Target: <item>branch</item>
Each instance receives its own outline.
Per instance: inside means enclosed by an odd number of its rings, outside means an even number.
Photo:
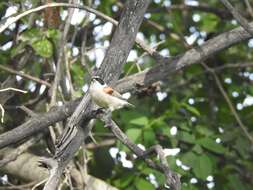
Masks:
[[[253,138],[248,131],[246,126],[244,125],[234,107],[233,104],[230,99],[228,95],[222,85],[217,75],[214,70],[210,68],[205,64],[203,63],[204,68],[212,74],[215,80],[216,84],[225,100],[227,102],[228,106],[235,118],[238,124],[245,136],[246,137],[247,137],[249,141],[253,144]]]
[[[0,89],[0,92],[12,91],[24,93],[26,93],[28,92],[20,89],[19,89],[11,87],[7,87],[9,88]],[[0,120],[2,124],[4,121],[4,119],[5,111],[1,103],[0,104],[1,118]]]
[[[66,7],[82,9],[92,13],[102,18],[106,18],[107,16],[102,13],[91,8],[87,6],[76,5],[72,4],[64,3],[51,3],[49,4],[44,5],[31,9],[30,9],[22,13],[17,15],[18,16],[12,16],[5,20],[0,23],[0,34],[12,24],[16,22],[22,18],[32,13],[40,11],[50,7]]]
[[[179,190],[181,186],[180,179],[179,175],[170,170],[166,159],[164,155],[162,147],[160,145],[156,145],[145,151],[144,151],[135,144],[132,142],[130,140],[125,133],[122,132],[122,131],[112,119],[111,118],[109,113],[109,115],[101,114],[100,118],[105,124],[105,126],[109,127],[112,132],[117,138],[119,140],[138,156],[140,158],[144,158],[145,162],[147,163],[149,167],[156,169],[160,171],[165,174],[166,180],[166,184],[172,188],[174,190]],[[146,157],[150,154],[154,153],[152,152],[156,152],[159,156],[161,163],[156,163]]]
[[[26,94],[27,92],[27,91],[15,88],[11,87],[7,87],[9,88],[0,89],[0,92],[11,91],[19,92],[22,93]]]
[[[47,82],[33,76],[23,73],[19,71],[14,70],[8,67],[1,65],[0,64],[0,69],[1,69],[15,75],[18,75],[24,78],[26,78],[40,84],[45,85],[48,87],[51,87],[51,84]]]
[[[44,168],[38,166],[38,161],[41,157],[35,155],[30,153],[24,153],[19,156],[13,161],[6,164],[2,167],[0,168],[0,172],[9,174],[18,178],[24,179],[27,181],[33,182],[37,183],[45,180],[48,176],[48,171]],[[85,184],[89,190],[99,190],[104,189],[113,190],[117,190],[117,188],[113,187],[109,184],[102,180],[94,177],[90,175],[87,175],[85,179],[86,184]],[[77,169],[73,168],[70,167],[70,174],[73,179],[74,179],[76,186],[79,189],[83,189],[83,185],[82,177],[80,173]],[[0,151],[0,157],[4,157],[4,158],[10,154],[11,154],[17,151],[16,150],[12,148],[8,148]],[[7,190],[7,186],[5,186],[6,188]]]
[[[30,147],[37,142],[40,138],[40,137],[38,138],[33,138],[27,141],[21,145],[17,148],[12,151],[8,154],[4,156],[3,157],[0,161],[0,168],[9,163],[16,160],[18,157],[19,156],[24,152]]]
[[[230,12],[226,10],[215,7],[211,7],[208,5],[203,3],[199,3],[199,5],[188,5],[184,4],[178,5],[172,5],[168,7],[166,7],[167,11],[178,10],[184,10],[197,11],[201,11],[211,13],[216,15],[223,19],[230,19],[232,16]]]
[[[56,70],[53,84],[52,89],[52,94],[50,102],[50,107],[54,105],[55,105],[56,101],[57,91],[58,87],[60,84],[60,80],[62,80],[63,70],[64,63],[66,63],[65,50],[66,41],[68,33],[70,28],[71,22],[72,16],[73,18],[74,9],[69,9],[67,19],[66,19],[63,32],[61,34],[61,38],[59,42],[58,43],[58,48],[59,48],[57,60],[56,66]]]
[[[124,78],[120,80],[116,83],[117,89],[120,91],[127,92],[135,90],[139,86],[148,86],[153,83],[166,78],[171,75],[176,73],[184,68],[194,64],[199,63],[211,56],[212,56],[221,51],[231,46],[248,39],[251,37],[250,34],[241,27],[232,30],[221,34],[207,41],[202,45],[191,49],[187,51],[183,54],[173,58],[166,58],[164,57],[158,61],[161,63],[153,67],[132,75]],[[249,24],[253,27],[253,22]]]
[[[253,9],[249,1],[250,0],[244,0],[245,3],[248,10],[248,14],[249,13],[252,18],[253,16]]]
[[[37,133],[47,129],[47,127],[59,121],[61,121],[65,119],[71,115],[74,111],[80,101],[80,99],[75,100],[75,101],[67,103],[63,106],[53,107],[47,113],[39,114],[35,117],[30,118],[30,119],[21,125],[17,127],[12,130],[0,135],[0,149],[11,144],[17,143],[18,142]]]
[[[250,34],[251,34],[252,37],[253,35],[253,28],[251,27],[246,19],[240,15],[240,14],[232,5],[228,0],[220,0],[231,13],[238,23]]]

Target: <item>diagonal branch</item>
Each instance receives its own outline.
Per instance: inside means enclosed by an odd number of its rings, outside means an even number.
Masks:
[[[205,64],[203,62],[203,67],[212,74],[215,80],[216,84],[225,100],[227,102],[228,106],[235,118],[238,124],[245,136],[246,137],[247,137],[249,141],[253,144],[253,138],[249,132],[248,131],[246,126],[244,125],[232,103],[228,95],[222,85],[217,75],[213,69],[209,67]]]
[[[238,23],[250,34],[251,34],[252,37],[253,35],[253,27],[251,27],[246,19],[242,16],[241,15],[232,5],[228,0],[220,0],[224,5],[231,13]]]
[[[102,121],[104,122],[107,127],[109,127],[112,132],[116,137],[119,140],[131,150],[135,154],[140,158],[144,158],[145,162],[147,163],[149,167],[156,169],[160,171],[165,174],[166,180],[166,184],[172,188],[174,190],[179,190],[181,185],[180,183],[180,179],[179,175],[173,172],[169,167],[166,159],[164,155],[162,147],[158,145],[154,146],[149,149],[145,151],[132,142],[130,140],[127,136],[118,126],[111,118],[110,116],[103,114],[99,116]],[[152,161],[153,160],[147,158],[147,156],[155,151],[159,156],[161,163],[156,163]]]
[[[51,84],[45,81],[30,75],[23,73],[19,71],[17,71],[8,67],[1,65],[0,64],[0,69],[15,75],[19,75],[20,76],[28,79],[43,85],[46,85],[47,87],[51,87]]]

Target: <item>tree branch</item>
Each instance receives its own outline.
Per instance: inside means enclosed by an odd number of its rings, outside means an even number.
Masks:
[[[217,75],[214,70],[209,67],[204,63],[202,64],[204,67],[204,68],[212,74],[215,80],[216,84],[225,100],[228,106],[235,118],[238,124],[245,136],[253,145],[253,138],[249,132],[248,131],[246,126],[245,126],[240,118],[229,97],[222,85],[222,84],[219,79]]]
[[[165,175],[166,179],[166,184],[172,188],[174,190],[179,190],[181,186],[180,179],[179,175],[170,170],[166,159],[164,155],[162,147],[160,145],[156,145],[145,151],[144,151],[135,144],[132,142],[130,140],[127,136],[117,125],[111,118],[110,115],[103,114],[98,117],[105,123],[105,127],[109,127],[112,132],[117,138],[119,140],[138,156],[140,158],[144,158],[145,162],[147,163],[149,167],[156,169],[160,171]],[[152,152],[156,152],[159,156],[161,163],[158,163],[158,164],[147,158],[148,155],[154,153]]]
[[[252,37],[253,35],[253,29],[249,24],[247,20],[243,17],[241,15],[232,5],[228,0],[220,0],[231,13],[238,23],[250,34],[251,34]]]
[[[22,77],[33,81],[40,84],[45,85],[48,87],[51,87],[51,84],[47,82],[33,76],[23,73],[19,71],[14,70],[8,67],[1,65],[0,64],[0,69],[15,75],[18,75]]]
[[[36,183],[40,182],[44,180],[48,177],[48,171],[44,168],[38,166],[38,162],[41,157],[35,155],[30,153],[24,153],[19,156],[13,161],[6,164],[4,166],[0,168],[0,172],[3,173],[9,174],[17,177],[25,179],[27,181],[33,182],[33,184]],[[90,175],[86,175],[86,185],[85,189],[90,190],[99,190],[104,189],[113,190],[117,190],[117,188],[113,187],[109,184],[102,180],[94,177]],[[80,173],[77,169],[73,168],[70,167],[70,174],[73,179],[74,179],[76,186],[79,189],[83,188],[83,184],[82,177]],[[12,148],[7,148],[5,149],[0,151],[0,157],[7,157],[12,154],[18,152],[14,149]],[[9,188],[6,185],[4,189],[5,189]]]

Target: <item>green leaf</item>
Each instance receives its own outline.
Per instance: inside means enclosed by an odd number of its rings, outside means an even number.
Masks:
[[[59,39],[60,34],[59,30],[53,29],[48,29],[47,33],[46,34],[47,37],[50,38],[55,39]]]
[[[25,42],[25,41],[28,42],[32,43],[36,41],[42,37],[42,34],[38,28],[33,28],[31,29],[30,29],[26,31],[23,33],[22,34],[20,37],[21,40]]]
[[[132,124],[140,126],[147,126],[149,122],[147,117],[143,116],[141,117],[139,117],[132,120],[129,122]]]
[[[135,183],[136,188],[139,190],[155,190],[155,187],[149,182],[148,181],[141,178],[136,178]]]
[[[205,126],[201,126],[200,125],[196,126],[196,128],[199,134],[203,135],[204,136],[212,136],[214,134],[213,131],[212,131]]]
[[[201,146],[197,144],[193,147],[193,149],[192,150],[197,153],[199,154],[203,153],[203,150]]]
[[[243,185],[243,184],[238,177],[239,176],[233,175],[229,175],[228,178],[229,183],[230,183],[229,185],[231,189],[232,190],[243,190],[245,189]]]
[[[226,152],[226,148],[221,145],[222,144],[217,144],[213,139],[209,138],[201,138],[203,139],[199,139],[197,142],[198,144],[207,149],[216,153],[223,154]]]
[[[194,136],[191,134],[187,132],[183,131],[179,131],[177,135],[177,139],[182,141],[185,142],[193,144],[195,143],[195,136]]]
[[[195,166],[195,162],[196,162],[198,158],[196,157],[198,157],[195,153],[191,152],[188,152],[184,154],[181,159],[183,164],[187,165],[188,166],[193,167]]]
[[[183,184],[182,185],[182,190],[198,190],[198,188],[191,184],[187,184],[185,183]]]
[[[202,13],[201,16],[202,18],[201,23],[202,27],[201,25],[201,30],[203,30],[207,32],[211,32],[215,30],[218,24],[219,20],[220,19],[216,16],[212,14],[210,14]]]
[[[144,130],[143,134],[144,142],[147,146],[151,146],[155,144],[156,144],[157,140],[156,142],[156,137],[154,132],[153,130],[149,128],[150,129]]]
[[[193,171],[196,176],[197,177],[204,180],[210,175],[212,174],[212,169],[213,165],[211,160],[208,156],[204,155],[201,156],[196,158],[195,162],[193,167]]]
[[[185,103],[182,103],[182,106],[186,109],[193,114],[197,116],[200,116],[200,114],[198,110],[196,108]]]
[[[39,55],[46,58],[50,58],[52,56],[53,52],[53,47],[51,43],[51,42],[46,39],[42,39],[44,40],[40,40],[33,43],[32,46],[38,55]]]
[[[126,133],[127,135],[130,139],[131,140],[134,142],[137,142],[137,139],[140,137],[141,133],[141,129],[137,128],[131,128],[127,130]]]

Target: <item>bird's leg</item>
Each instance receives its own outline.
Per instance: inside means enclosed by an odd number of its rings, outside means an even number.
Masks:
[[[104,114],[106,111],[106,109],[101,107],[100,108],[93,110],[92,111],[92,116],[93,114],[96,118],[97,115]]]
[[[106,128],[111,126],[112,118],[112,113],[111,109],[108,109],[100,108],[96,110],[93,111],[96,112],[96,118],[100,118],[103,122],[104,120],[105,126]]]

